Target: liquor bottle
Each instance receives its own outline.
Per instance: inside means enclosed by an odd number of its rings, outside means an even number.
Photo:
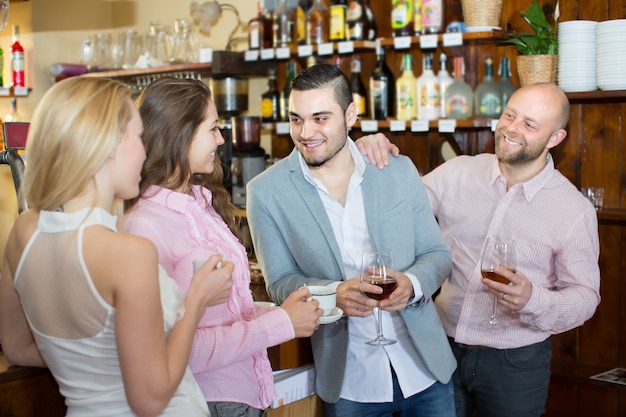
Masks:
[[[511,95],[515,92],[516,88],[514,84],[510,80],[511,75],[509,61],[508,57],[504,57],[500,59],[499,78],[498,85],[501,90],[502,94],[502,109],[504,109]]]
[[[273,23],[272,27],[273,31],[273,46],[276,48],[289,46],[293,42],[294,36],[294,27],[295,17],[294,10],[289,7],[286,0],[279,0],[276,8],[273,13]]]
[[[413,32],[414,36],[419,36],[423,33],[422,16],[422,0],[414,0],[414,5],[413,28]]]
[[[454,77],[453,81],[448,87],[445,94],[446,110],[446,117],[448,118],[461,120],[470,118],[472,116],[473,106],[473,96],[474,94],[470,85],[465,82],[464,77],[464,64],[463,57],[455,57],[453,62],[454,68],[453,73]]]
[[[277,87],[276,72],[276,68],[271,66],[268,72],[268,89],[261,95],[261,112],[262,122],[265,123],[278,121],[280,117],[280,94]]]
[[[433,70],[433,57],[432,53],[426,53],[423,57],[423,72],[417,80],[418,117],[421,120],[435,120],[439,118],[441,113],[440,106],[440,91],[439,80]]]
[[[401,76],[396,80],[396,118],[399,120],[408,120],[415,119],[417,115],[417,97],[416,78],[413,72],[413,57],[409,53],[403,56]]]
[[[346,40],[346,27],[347,5],[346,0],[331,0],[331,3],[329,11],[330,18],[329,27],[329,40],[333,42],[343,41]]]
[[[496,118],[500,116],[502,109],[502,92],[494,80],[493,75],[493,61],[492,57],[487,57],[485,60],[485,72],[483,80],[476,88],[474,94],[476,116]]]
[[[11,47],[11,68],[12,72],[13,86],[18,86],[22,87],[25,86],[25,75],[24,70],[25,66],[24,61],[24,50],[19,41],[19,26],[14,24],[13,29],[13,43]]]
[[[363,0],[350,0],[348,4],[347,15],[346,19],[347,37],[350,40],[359,41],[369,39],[370,23]]]
[[[364,84],[361,78],[361,63],[359,55],[353,55],[351,62],[351,71],[350,82],[353,100],[357,110],[357,116],[364,117],[367,115],[367,92]]]
[[[0,87],[3,87],[4,85],[4,75],[3,77],[4,71],[4,53],[1,47],[0,49]],[[2,142],[1,139],[0,142]]]
[[[385,120],[395,114],[394,108],[395,104],[395,79],[385,60],[385,54],[384,49],[381,45],[378,38],[376,44],[377,61],[374,69],[369,79],[369,92],[370,100],[369,104],[371,117],[375,120]]]
[[[311,7],[312,1],[310,0],[299,0],[298,4],[296,8],[295,16],[296,26],[296,36],[297,44],[300,45],[306,44],[307,31],[306,24],[306,14]]]
[[[441,31],[443,27],[443,5],[442,0],[422,0],[422,24],[424,33],[437,33]]]
[[[248,49],[252,50],[256,50],[260,49],[262,40],[262,18],[263,14],[262,1],[257,1],[258,14],[248,22]]]
[[[292,61],[287,62],[286,77],[284,86],[281,91],[280,100],[280,120],[287,121],[289,117],[288,111],[288,107],[289,97],[291,89],[291,84],[296,75],[296,62]]]
[[[4,121],[7,122],[13,122],[22,121],[22,117],[19,113],[17,107],[17,99],[15,98],[11,98],[11,109],[10,113],[6,114],[5,117]]]
[[[268,49],[272,48],[273,44],[273,17],[272,12],[267,6],[268,0],[261,0],[262,8],[262,21],[261,19],[262,26],[262,30],[261,34],[262,36],[261,49]]]
[[[413,0],[392,0],[391,21],[392,32],[394,37],[405,36],[411,36],[413,33],[413,23],[414,13]]]
[[[370,40],[375,40],[377,37],[377,33],[378,27],[374,13],[370,5],[369,0],[363,0],[363,3],[365,10],[366,15],[369,22],[369,29],[366,35],[365,39]]]
[[[445,53],[441,53],[439,57],[439,72],[437,73],[437,77],[439,81],[440,89],[440,113],[441,117],[446,118],[446,107],[445,96],[448,86],[453,82],[453,78],[450,75],[447,69],[447,57]]]
[[[329,28],[329,8],[325,5],[324,0],[314,0],[314,3],[308,11],[306,16],[307,36],[306,44],[320,44],[328,42]]]

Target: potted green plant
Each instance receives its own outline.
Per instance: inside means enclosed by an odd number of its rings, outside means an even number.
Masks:
[[[513,44],[520,54],[516,59],[517,69],[520,80],[522,86],[538,82],[551,82],[556,83],[556,79],[558,56],[557,23],[559,16],[559,3],[556,4],[554,14],[554,28],[548,23],[544,11],[537,1],[533,0],[528,9],[520,13],[531,28],[534,33],[526,33],[516,34],[512,37],[503,41],[503,43]]]

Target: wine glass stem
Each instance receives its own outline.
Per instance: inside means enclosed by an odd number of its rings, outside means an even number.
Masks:
[[[492,313],[490,321],[492,324],[496,322],[497,320],[496,316],[497,306],[497,296],[494,295]]]
[[[382,328],[382,314],[381,310],[377,307],[373,308],[376,310],[375,312],[377,316],[376,320],[377,328],[377,338],[380,339],[384,338]]]

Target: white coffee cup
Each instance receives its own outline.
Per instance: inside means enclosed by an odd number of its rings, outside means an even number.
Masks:
[[[309,301],[312,299],[316,299],[319,303],[319,308],[322,308],[324,312],[324,316],[330,315],[332,311],[336,306],[336,289],[324,286],[307,286],[311,294]]]

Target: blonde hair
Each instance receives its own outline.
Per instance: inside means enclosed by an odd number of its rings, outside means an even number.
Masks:
[[[27,165],[25,170],[23,190],[30,208],[38,210],[56,210],[66,202],[84,192],[96,174],[115,150],[131,118],[132,103],[129,88],[118,81],[101,78],[75,77],[60,81],[48,90],[34,111],[29,130],[26,149]]]

